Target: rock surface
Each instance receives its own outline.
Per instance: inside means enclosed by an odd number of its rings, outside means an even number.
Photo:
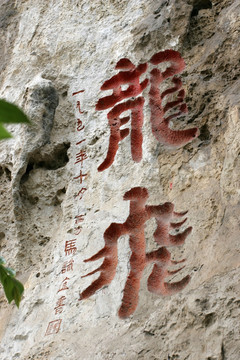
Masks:
[[[17,278],[24,282],[25,292],[19,310],[13,305],[8,305],[0,288],[0,360],[42,360],[78,359],[95,360],[125,359],[174,360],[239,360],[240,347],[239,340],[239,268],[240,264],[239,243],[240,187],[239,56],[240,50],[239,19],[240,5],[238,0],[174,0],[158,1],[70,0],[64,1],[28,0],[11,2],[2,0],[0,10],[0,57],[1,77],[0,96],[21,106],[32,120],[33,126],[8,126],[15,138],[0,143],[0,252],[10,266],[17,270]],[[104,246],[103,233],[112,222],[123,223],[129,215],[129,202],[123,200],[124,193],[134,186],[145,186],[149,193],[148,204],[157,205],[169,201],[174,203],[176,211],[188,210],[188,220],[185,226],[192,226],[193,230],[183,246],[170,249],[174,260],[186,259],[186,266],[174,280],[190,274],[192,279],[184,290],[170,297],[160,297],[147,291],[147,278],[151,269],[146,270],[142,279],[137,310],[126,320],[119,319],[117,314],[129,268],[130,251],[128,237],[123,235],[118,242],[118,264],[116,276],[111,283],[86,300],[79,301],[79,293],[86,288],[97,275],[86,278],[80,277],[101,264],[82,262]],[[114,163],[102,173],[96,170],[105,158],[110,137],[106,111],[96,111],[95,106],[99,98],[107,95],[99,89],[104,81],[116,74],[115,65],[119,59],[127,57],[136,65],[148,61],[157,51],[172,49],[180,52],[186,63],[185,71],[181,74],[189,111],[187,116],[173,122],[175,128],[199,127],[200,137],[181,148],[171,150],[159,144],[151,132],[148,93],[144,90],[143,160],[139,163],[132,162],[129,136],[121,141]],[[65,242],[77,238],[77,249],[72,272],[61,273],[64,262],[71,258],[64,253]],[[75,144],[82,139],[88,158],[83,162],[82,172],[87,174],[81,185],[77,179],[81,166],[75,164],[79,146]],[[145,231],[148,252],[157,248],[153,238],[155,222],[150,220]],[[48,323],[61,317],[62,321],[59,333],[45,335]],[[81,232],[78,236],[74,235],[75,215],[84,214]],[[81,102],[81,120],[85,127],[80,133],[76,129],[78,114],[77,101]],[[56,303],[62,293],[66,297],[62,313],[55,314]],[[66,276],[70,277],[67,291],[57,292]],[[88,189],[80,199],[76,196],[82,186]],[[73,96],[79,89],[85,92]]]

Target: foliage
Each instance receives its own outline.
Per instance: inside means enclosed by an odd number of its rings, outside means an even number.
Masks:
[[[10,268],[4,266],[5,262],[4,258],[0,256],[0,281],[3,286],[4,291],[6,296],[10,304],[13,299],[18,308],[19,306],[24,289],[23,284],[14,278],[16,274],[14,270]],[[0,98],[0,140],[10,138],[13,136],[3,127],[2,123],[29,123],[27,116],[17,106],[6,101]]]
[[[16,105],[10,103],[2,99],[0,99],[0,140],[3,139],[10,138],[12,137],[10,133],[3,127],[2,123],[29,123],[29,121],[27,117],[23,112],[23,111],[19,109]]]
[[[0,281],[2,284],[8,301],[10,304],[13,299],[18,308],[19,306],[24,289],[23,284],[16,279],[15,278],[15,271],[12,269],[4,266],[5,262],[4,258],[0,256]]]

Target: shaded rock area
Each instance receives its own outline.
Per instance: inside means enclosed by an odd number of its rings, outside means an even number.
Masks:
[[[239,111],[240,5],[238,0],[121,0],[65,1],[29,0],[9,2],[5,0],[0,3],[0,79],[0,97],[20,105],[32,121],[32,126],[10,125],[6,126],[14,137],[0,143],[0,253],[17,272],[17,278],[24,283],[25,290],[19,311],[13,304],[9,305],[0,288],[0,360],[63,360],[67,359],[100,360],[140,359],[155,360],[239,360],[240,349],[239,336],[240,225],[240,126]],[[147,291],[147,281],[152,267],[145,268],[141,284],[137,309],[129,318],[122,320],[117,315],[129,269],[130,248],[128,236],[121,236],[118,242],[118,263],[116,275],[111,283],[86,300],[79,301],[79,293],[88,287],[98,274],[85,278],[80,277],[102,264],[84,263],[84,259],[91,257],[104,246],[103,234],[111,223],[123,223],[129,215],[129,201],[123,201],[123,195],[132,188],[140,186],[148,188],[149,197],[146,204],[156,205],[173,202],[177,212],[188,210],[188,219],[181,229],[192,226],[193,230],[182,246],[168,248],[174,260],[186,259],[186,267],[168,280],[175,282],[190,274],[191,282],[176,295],[161,297]],[[129,136],[121,141],[113,164],[101,173],[96,170],[106,157],[109,142],[108,111],[96,111],[95,106],[99,98],[111,94],[100,90],[102,83],[117,73],[114,66],[122,58],[128,58],[136,65],[149,61],[154,54],[167,49],[178,50],[187,64],[180,77],[185,90],[188,114],[172,121],[172,128],[179,129],[197,127],[201,130],[198,138],[181,148],[169,149],[158,143],[151,130],[148,88],[144,90],[143,158],[139,164],[132,161]],[[72,257],[65,255],[65,241],[77,238],[77,245],[72,272],[66,273],[69,279],[64,306],[61,313],[55,312],[60,286],[66,275],[62,270],[64,262]],[[145,229],[147,252],[158,249],[153,237],[157,224],[151,218]],[[75,164],[80,147],[76,143],[83,139],[88,158],[81,164]],[[62,319],[59,333],[45,335],[49,322],[57,319]],[[77,178],[80,169],[86,174],[83,183],[87,190],[81,200],[77,197],[81,185]],[[80,235],[74,234],[75,216],[80,214],[84,217]],[[76,129],[79,116],[84,126],[80,133]],[[78,100],[82,103],[80,116],[76,105]],[[152,64],[142,80],[149,76]],[[76,96],[71,94],[80,90],[85,90]]]

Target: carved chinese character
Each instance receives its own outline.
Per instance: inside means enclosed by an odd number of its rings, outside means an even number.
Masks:
[[[79,111],[80,114],[83,114],[83,111],[82,113],[81,108],[80,101],[77,101],[77,107]]]
[[[63,319],[59,319],[49,322],[45,335],[49,335],[58,333],[59,332],[62,320]]]
[[[77,122],[77,131],[82,131],[85,127],[80,119],[78,117]]]
[[[85,161],[88,157],[87,154],[85,150],[80,150],[76,155],[76,160],[75,164],[80,163],[81,163],[81,167],[82,166],[84,159]]]
[[[57,301],[56,306],[54,309],[55,310],[55,314],[62,313],[63,309],[63,305],[64,306],[66,305],[62,302],[67,298],[65,296],[61,296]]]
[[[129,116],[120,118],[120,115],[127,110],[131,110],[131,151],[133,162],[140,162],[142,158],[142,143],[143,139],[142,135],[144,99],[142,96],[135,98],[147,87],[149,80],[147,79],[140,83],[140,76],[147,71],[147,62],[136,67],[129,59],[123,58],[117,63],[116,68],[123,70],[102,84],[101,90],[113,90],[113,94],[99,99],[96,105],[96,110],[103,110],[112,108],[107,115],[110,128],[110,134],[109,145],[107,155],[103,163],[98,167],[98,171],[103,171],[109,167],[113,162],[118,149],[118,145],[120,141],[130,134],[129,128],[120,130],[120,127],[128,122],[130,118]],[[170,121],[175,118],[187,113],[187,107],[184,101],[185,94],[180,78],[175,75],[183,71],[185,64],[179,53],[173,50],[165,50],[154,55],[150,60],[151,65],[158,65],[164,62],[170,62],[170,65],[163,73],[157,68],[152,69],[150,79],[149,104],[151,112],[150,119],[153,133],[156,139],[162,144],[172,147],[178,147],[186,144],[198,136],[199,132],[197,128],[193,128],[185,130],[174,130],[170,128]],[[174,86],[166,90],[161,93],[159,88],[160,84],[168,78],[173,82]],[[172,101],[164,101],[175,94],[176,94],[176,99]],[[125,91],[121,88],[125,85],[129,85]],[[121,101],[130,97],[133,99],[122,102]],[[168,112],[175,109],[174,114]]]
[[[87,140],[85,139],[82,140],[76,143],[76,145],[78,145]]]
[[[67,276],[62,282],[62,283],[59,290],[58,291],[58,292],[70,289],[67,287],[67,283],[69,279]]]
[[[74,235],[76,235],[76,236],[80,234],[82,229],[82,227],[80,226],[76,227],[74,229]]]
[[[77,176],[73,178],[75,179],[79,179],[80,184],[82,184],[83,178],[84,177],[88,176],[86,175],[88,174],[84,174],[83,175],[82,170],[80,170],[80,174]]]
[[[61,272],[64,273],[70,271],[74,270],[73,269],[73,265],[74,261],[72,258],[70,261],[66,262],[64,262]]]
[[[73,96],[74,96],[85,91],[86,90],[78,90],[80,91],[73,92],[72,95]]]
[[[85,187],[81,188],[82,189],[78,192],[79,193],[75,195],[75,197],[79,197],[80,201],[82,199],[83,195],[87,189],[88,188],[83,188]]]
[[[65,255],[68,255],[75,254],[77,250],[76,243],[76,239],[72,239],[74,240],[69,240],[65,242]]]
[[[84,215],[78,215],[76,216],[75,217],[75,224],[77,225],[79,223],[84,221]],[[82,226],[80,225],[76,227],[75,225],[74,229],[74,233],[75,235],[79,235],[82,229]]]
[[[174,208],[173,204],[169,202],[156,206],[145,205],[148,196],[148,192],[146,188],[136,187],[125,193],[124,200],[130,200],[130,214],[124,223],[112,223],[107,229],[104,234],[105,246],[96,254],[84,262],[94,261],[104,257],[102,265],[84,276],[87,276],[100,272],[99,277],[88,287],[80,294],[80,300],[90,297],[99,289],[106,285],[111,283],[115,275],[118,261],[118,257],[117,242],[120,236],[129,234],[129,242],[132,253],[130,260],[130,272],[124,289],[124,293],[121,306],[119,310],[119,317],[124,318],[130,316],[135,310],[137,306],[140,283],[144,268],[150,263],[154,264],[152,272],[148,279],[148,290],[161,295],[170,295],[182,290],[188,283],[191,277],[187,276],[178,282],[172,283],[165,282],[166,277],[180,271],[182,268],[172,271],[167,270],[170,265],[184,262],[185,260],[177,261],[172,261],[170,252],[166,248],[166,246],[178,246],[183,244],[186,238],[190,233],[193,228],[190,227],[175,235],[168,234],[171,229],[179,229],[186,219],[180,222],[173,222],[174,219],[184,216],[187,212],[179,213],[174,212]],[[146,253],[146,246],[144,232],[145,222],[152,217],[156,219],[157,227],[154,233],[154,238],[157,244],[161,246],[158,250]]]

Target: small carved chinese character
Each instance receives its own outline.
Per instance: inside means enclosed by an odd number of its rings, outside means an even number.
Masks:
[[[70,261],[66,262],[64,262],[61,272],[64,273],[67,271],[68,273],[68,271],[72,271],[73,269],[73,265],[74,261],[72,258]]]
[[[77,101],[77,107],[79,111],[80,114],[83,114],[83,111],[82,113],[81,108],[80,101]]]
[[[83,178],[84,177],[88,176],[86,175],[88,174],[83,174],[82,171],[81,169],[80,172],[79,176],[73,178],[75,179],[79,179],[80,184],[82,184]]]
[[[77,250],[76,243],[76,239],[72,239],[74,240],[69,240],[65,242],[65,255],[68,255],[75,254]]]
[[[69,279],[67,276],[62,282],[60,289],[59,288],[58,292],[66,290],[70,289],[67,287],[67,283]]]
[[[55,310],[55,314],[62,313],[63,309],[63,305],[64,306],[66,305],[62,302],[67,298],[65,296],[61,296],[57,301],[56,306],[54,309]]]
[[[82,131],[85,127],[80,119],[78,117],[77,122],[77,131]]]
[[[80,226],[76,227],[74,229],[74,235],[76,235],[76,236],[80,234],[82,229],[82,227]]]
[[[86,90],[82,90],[72,93],[72,96],[74,96],[85,91]]]
[[[80,163],[81,163],[81,167],[82,166],[84,159],[85,161],[88,157],[87,154],[85,150],[80,150],[76,155],[76,160],[75,164]]]
[[[49,322],[45,335],[45,336],[48,335],[55,334],[59,332],[62,320],[63,319],[59,319]]]
[[[78,193],[78,194],[74,196],[77,197],[79,196],[80,201],[81,200],[83,196],[83,195],[87,189],[88,188],[81,188],[81,189]]]

